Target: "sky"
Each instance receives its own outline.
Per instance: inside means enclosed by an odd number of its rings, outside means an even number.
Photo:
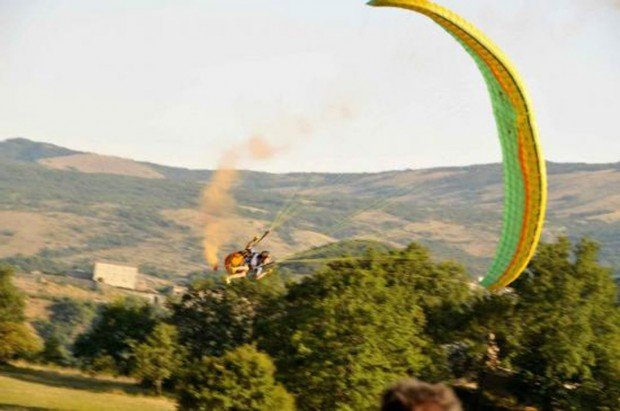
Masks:
[[[471,59],[452,38],[424,16],[402,10],[367,7],[361,0],[220,0],[180,1],[140,0],[71,1],[0,0],[0,138],[23,137],[81,150],[188,168],[216,168],[227,151],[239,150],[239,167],[276,172],[302,171],[359,172],[500,162],[500,150],[489,100],[482,78]],[[611,162],[620,161],[620,0],[445,0],[441,2],[480,27],[510,56],[527,84],[537,117],[543,150],[548,160],[560,162]],[[268,159],[245,159],[242,148],[248,139],[260,137],[276,148],[277,155]]]

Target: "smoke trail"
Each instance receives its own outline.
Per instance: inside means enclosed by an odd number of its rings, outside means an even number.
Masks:
[[[287,149],[291,143],[304,141],[319,130],[349,121],[356,115],[352,99],[336,99],[312,116],[296,116],[285,113],[279,116],[277,123],[268,123],[257,129],[266,131],[256,134],[226,151],[219,162],[217,169],[212,178],[202,193],[202,212],[205,217],[204,232],[204,254],[208,265],[217,270],[222,246],[229,244],[236,235],[228,224],[236,217],[236,204],[231,191],[238,178],[237,166],[244,160],[255,160],[262,161],[269,160]],[[260,136],[269,135],[271,140],[282,140],[287,143],[274,146]]]
[[[204,232],[204,252],[208,265],[217,271],[218,261],[218,252],[221,246],[228,238],[223,222],[225,218],[229,217],[235,205],[234,199],[230,193],[230,190],[237,178],[237,172],[234,168],[235,150],[233,149],[225,153],[220,161],[218,168],[211,180],[203,192],[202,197],[202,207],[206,217],[206,222]]]
[[[237,180],[238,176],[237,166],[240,160],[247,156],[251,159],[264,160],[271,158],[279,151],[266,141],[259,137],[251,137],[245,142],[232,148],[224,153],[213,176],[203,192],[202,197],[202,209],[206,219],[204,230],[204,254],[207,262],[214,270],[218,270],[218,256],[222,246],[230,241],[234,234],[226,224],[235,214],[236,203],[231,193],[231,189]]]
[[[249,153],[251,158],[257,160],[266,160],[271,158],[275,156],[279,150],[279,149],[271,145],[261,137],[255,136],[248,139],[248,147]]]

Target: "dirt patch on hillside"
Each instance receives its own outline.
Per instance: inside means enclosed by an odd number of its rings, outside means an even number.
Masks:
[[[610,192],[617,191],[620,186],[620,172],[613,170],[602,170],[591,172],[578,172],[560,175],[554,175],[550,181],[549,190],[549,199],[550,203],[558,202],[561,207],[562,203],[573,203],[575,200],[593,198],[602,198],[610,194]]]
[[[613,223],[620,222],[620,208],[616,211],[615,211],[591,217],[591,219],[594,219],[602,221],[606,223]]]
[[[25,313],[26,317],[29,321],[38,320],[48,320],[50,314],[48,310],[49,306],[53,303],[50,299],[44,299],[33,297],[28,297],[26,301]]]
[[[102,285],[89,280],[85,280],[69,277],[40,274],[19,274],[14,277],[14,284],[27,296],[26,303],[26,316],[29,320],[40,319],[45,319],[49,317],[49,307],[55,299],[66,297],[73,299],[98,303],[110,302],[121,297],[132,296],[144,297],[143,293]],[[169,285],[169,282],[140,276],[141,280],[153,286],[160,285]]]
[[[580,205],[571,207],[565,207],[557,211],[556,214],[561,217],[568,217],[576,215],[586,216],[585,219],[594,219],[609,223],[620,221],[620,194],[615,195],[609,195],[603,198],[594,198]]]
[[[475,229],[454,223],[432,220],[427,221],[411,223],[404,227],[404,230],[411,233],[413,238],[444,242],[452,245],[475,257],[488,257],[493,254],[497,241],[497,237],[486,231]]]
[[[270,234],[259,247],[269,249],[278,258],[302,250],[333,241],[331,237],[315,232],[307,230],[295,230],[292,234],[292,241],[283,238],[277,230]],[[230,241],[223,253],[231,252],[244,247],[249,240],[260,234],[270,225],[271,221],[239,217],[221,218],[223,227],[231,231]],[[197,210],[187,209],[166,210],[161,213],[165,218],[171,220],[180,225],[190,228],[193,235],[201,242],[204,234],[202,230],[204,220],[209,217]],[[168,247],[172,250],[176,246],[171,242]],[[202,260],[194,263],[204,264]]]
[[[417,170],[411,170],[411,171],[395,173],[394,175],[387,178],[380,174],[376,180],[377,186],[396,187],[404,187],[411,186],[413,190],[416,184],[417,185],[430,182],[466,174],[466,171],[459,170],[455,171],[439,170],[435,171]]]
[[[319,233],[311,231],[305,230],[296,230],[294,233],[295,244],[294,247],[288,246],[288,253],[304,251],[318,246],[328,244],[337,241],[335,238]],[[281,258],[285,256],[281,256]]]
[[[77,154],[68,156],[48,158],[40,160],[39,163],[53,169],[69,170],[73,170],[85,173],[99,173],[121,175],[154,179],[161,179],[165,177],[147,165],[141,164],[132,160],[109,156],[105,156],[93,154]]]
[[[30,255],[36,254],[44,248],[64,247],[78,245],[79,241],[72,228],[74,225],[89,226],[89,219],[65,213],[41,213],[22,211],[0,211],[0,258],[12,256],[17,254]]]
[[[80,280],[47,275],[18,275],[14,277],[15,285],[22,290],[30,297],[37,298],[48,296],[58,298],[67,297],[85,300],[95,300],[102,299],[102,295],[96,291],[88,288],[95,286],[94,282],[87,280]],[[69,282],[71,282],[82,285],[79,287]]]
[[[160,214],[166,219],[172,221],[177,224],[191,229],[193,234],[198,234],[202,233],[202,229],[204,221],[204,217],[199,210],[189,209],[172,209],[160,211]]]
[[[398,217],[392,215],[384,211],[378,210],[373,210],[369,211],[365,211],[356,215],[354,221],[356,222],[371,223],[376,225],[387,224],[399,224],[403,225],[407,224],[407,221]]]

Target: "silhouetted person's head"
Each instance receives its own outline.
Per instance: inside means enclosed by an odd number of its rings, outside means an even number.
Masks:
[[[462,411],[460,403],[453,391],[448,387],[442,384],[430,384],[419,381],[415,379],[404,379],[385,391],[383,395],[381,411]]]

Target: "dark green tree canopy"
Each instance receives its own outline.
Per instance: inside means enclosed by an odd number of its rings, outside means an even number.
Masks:
[[[295,409],[293,397],[274,379],[275,368],[270,358],[265,354],[258,352],[254,347],[245,345],[228,352],[220,357],[205,357],[189,366],[186,372],[181,375],[177,396],[180,409],[187,410],[221,411],[234,410],[261,411],[291,411]]]
[[[238,346],[251,342],[256,308],[254,302],[237,293],[231,288],[215,288],[213,289],[195,289],[190,291],[182,297],[181,301],[172,304],[172,323],[178,327],[180,340],[188,350],[191,356],[199,358],[206,355],[221,355],[225,352]]]
[[[76,363],[71,351],[77,335],[85,330],[91,322],[96,312],[96,308],[95,304],[89,301],[83,301],[66,297],[54,301],[49,308],[50,314],[49,320],[38,320],[33,323],[38,334],[45,340],[45,348],[41,355],[41,361],[55,363],[61,365],[71,365]]]
[[[297,395],[299,408],[304,409],[376,409],[378,394],[386,385],[403,376],[416,375],[431,378],[435,358],[431,358],[430,339],[425,333],[425,315],[420,303],[421,298],[403,286],[369,256],[369,259],[354,263],[333,263],[326,270],[291,286],[278,309],[278,313],[270,318],[271,323],[260,329],[260,345],[274,356],[281,377],[287,388]]]
[[[273,307],[274,303],[283,293],[284,289],[280,278],[275,274],[260,282],[240,281],[226,287],[213,281],[204,281],[195,285],[178,301],[171,302],[170,307],[172,313],[171,322],[178,328],[180,341],[186,348],[191,356],[197,357],[214,355],[218,356],[231,349],[252,342],[255,337],[256,320],[260,321],[265,318]]]
[[[132,366],[131,351],[131,344],[144,342],[160,319],[160,314],[156,308],[144,300],[131,298],[125,298],[103,306],[92,326],[89,330],[77,338],[74,348],[75,355],[88,365],[99,357],[109,357],[113,358],[120,373],[127,374],[131,371]]]
[[[588,239],[583,239],[573,248],[567,238],[561,238],[556,243],[540,245],[536,256],[530,265],[530,272],[522,276],[513,286],[519,297],[514,316],[523,329],[520,342],[522,348],[512,361],[531,381],[542,385],[544,400],[548,406],[569,407],[572,400],[585,406],[590,401],[588,397],[596,393],[602,409],[620,409],[620,310],[616,303],[616,288],[609,270],[598,263],[599,245]],[[565,387],[576,387],[571,390]]]
[[[554,243],[540,245],[526,272],[514,283],[512,289],[499,294],[481,295],[470,305],[469,318],[464,324],[462,339],[471,348],[470,355],[474,360],[469,365],[469,372],[478,373],[483,369],[487,347],[487,335],[494,333],[499,347],[501,367],[519,376],[511,388],[522,402],[536,404],[544,410],[567,409],[596,409],[603,410],[620,409],[620,313],[616,301],[616,288],[609,270],[598,263],[598,245],[587,238],[573,246],[567,238],[560,238]]]
[[[182,362],[182,350],[178,343],[178,334],[175,327],[168,324],[161,323],[156,325],[151,334],[148,335],[144,343],[138,344],[133,344],[132,349],[135,360],[135,364],[132,374],[142,380],[143,384],[149,384],[155,387],[156,394],[161,395],[163,382],[173,376]]]

